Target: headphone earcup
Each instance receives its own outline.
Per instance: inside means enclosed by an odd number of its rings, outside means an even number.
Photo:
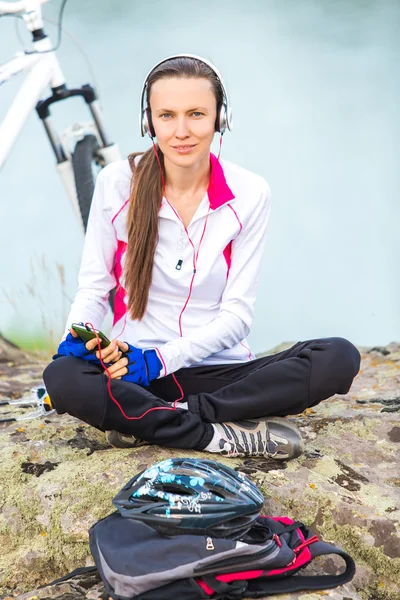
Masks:
[[[155,131],[154,128],[152,121],[151,112],[149,108],[147,108],[146,111],[147,115],[148,125],[149,131],[152,138],[156,137]]]
[[[142,118],[142,129],[143,135],[148,134],[152,139],[155,137],[155,133],[151,117],[151,113],[148,107],[143,111]]]
[[[225,103],[223,103],[218,107],[217,108],[217,116],[216,120],[215,129],[216,132],[220,132],[222,134],[224,133],[227,127],[227,107]]]

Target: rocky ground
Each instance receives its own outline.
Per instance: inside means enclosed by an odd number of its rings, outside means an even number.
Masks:
[[[332,591],[281,596],[282,600],[318,600],[321,596],[333,600],[400,600],[400,345],[394,343],[384,348],[363,349],[361,370],[349,394],[335,397],[293,419],[306,441],[306,453],[298,459],[284,464],[261,459],[221,460],[231,466],[238,467],[257,483],[265,495],[265,512],[274,515],[287,515],[303,521],[325,540],[341,545],[357,562],[357,574],[352,583]],[[39,587],[80,566],[92,564],[88,543],[88,529],[98,519],[112,512],[111,499],[127,480],[147,465],[180,453],[158,447],[121,450],[110,448],[101,433],[71,417],[51,415],[33,420],[0,424],[0,594],[2,598],[77,600],[108,598],[97,575],[82,576],[53,587]],[[16,398],[41,382],[43,362],[12,347],[0,338],[0,398]],[[329,559],[323,566],[331,572],[337,568]]]

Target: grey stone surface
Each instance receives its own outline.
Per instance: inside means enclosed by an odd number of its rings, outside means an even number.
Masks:
[[[296,460],[284,463],[261,459],[220,460],[234,467],[238,467],[258,484],[265,496],[265,513],[301,519],[325,540],[341,546],[353,556],[357,564],[357,573],[352,583],[332,591],[279,596],[283,600],[316,600],[322,597],[333,600],[400,600],[400,468],[400,345],[394,343],[384,348],[362,349],[362,367],[350,391],[346,396],[336,396],[291,420],[299,427],[306,442],[306,453]],[[52,415],[47,418],[0,425],[0,594],[2,598],[40,599],[53,598],[60,600],[106,598],[102,584],[92,574],[52,587],[37,588],[77,567],[92,563],[88,545],[88,529],[93,523],[113,510],[111,499],[127,480],[144,467],[167,457],[182,454],[169,449],[152,446],[123,450],[109,448],[102,433],[68,416]],[[40,382],[44,362],[10,348],[0,339],[0,397],[17,397]],[[334,561],[328,560],[324,566],[331,571],[335,569]],[[316,561],[315,569],[322,567],[322,561]]]

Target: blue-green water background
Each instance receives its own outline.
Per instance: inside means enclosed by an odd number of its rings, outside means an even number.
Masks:
[[[68,0],[63,23],[88,54],[96,76],[107,126],[123,155],[149,146],[139,135],[138,120],[140,88],[147,71],[159,60],[174,53],[191,52],[212,60],[222,72],[234,110],[234,131],[224,137],[222,156],[265,176],[273,191],[273,205],[254,323],[249,340],[257,353],[284,341],[335,335],[344,336],[361,345],[377,345],[400,339],[400,289],[399,116],[400,2],[393,0],[247,0],[194,1],[190,0]],[[0,266],[0,332],[27,344],[59,339],[76,286],[83,240],[76,218],[55,172],[53,155],[35,113],[29,119],[0,176],[1,261]],[[93,81],[84,59],[70,38],[65,35],[58,56],[70,87]],[[0,63],[10,58],[20,47],[12,18],[0,19]],[[77,99],[54,108],[55,123],[61,129],[80,119],[87,119],[86,109]],[[22,79],[18,77],[0,88],[0,119],[4,114]],[[44,6],[44,16],[56,20],[59,1]],[[29,35],[20,24],[25,47],[29,47]],[[45,25],[53,39],[57,39],[54,25]]]

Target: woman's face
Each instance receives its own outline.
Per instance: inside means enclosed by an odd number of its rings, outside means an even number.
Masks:
[[[204,78],[182,78],[172,77],[158,80],[151,86],[150,103],[152,121],[159,146],[166,160],[177,166],[189,167],[208,156],[215,131],[216,111],[216,101],[211,82]]]

